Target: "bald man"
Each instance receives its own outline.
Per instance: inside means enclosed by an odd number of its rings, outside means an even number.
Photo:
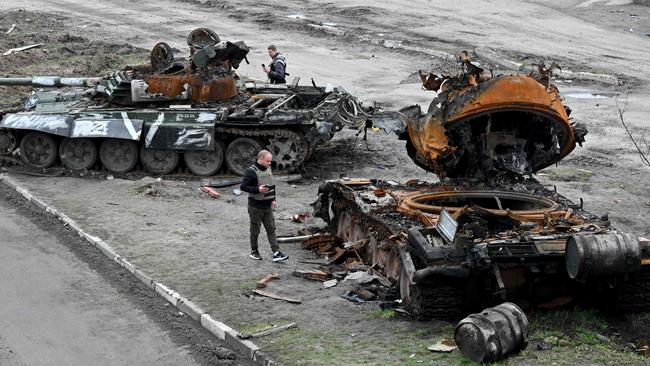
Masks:
[[[250,221],[250,241],[251,249],[250,258],[257,260],[263,260],[258,249],[258,238],[261,226],[263,223],[272,252],[272,258],[274,262],[286,260],[289,257],[280,251],[277,241],[273,212],[277,205],[275,193],[275,187],[271,170],[272,154],[266,150],[262,150],[258,153],[256,162],[250,167],[245,170],[242,182],[240,186],[241,190],[249,193],[248,204],[248,210]]]

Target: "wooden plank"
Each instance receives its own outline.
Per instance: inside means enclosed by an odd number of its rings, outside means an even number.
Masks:
[[[293,273],[294,276],[299,277],[315,280],[324,281],[328,279],[329,275],[325,272],[318,270],[294,270]]]
[[[302,300],[297,299],[285,296],[268,291],[260,289],[255,289],[253,292],[259,295],[276,299],[281,300],[283,300],[291,303],[300,304],[302,303]]]
[[[279,274],[277,273],[272,273],[270,274],[269,274],[264,277],[257,282],[257,287],[258,289],[265,288],[269,282],[270,282],[275,279],[279,279]]]

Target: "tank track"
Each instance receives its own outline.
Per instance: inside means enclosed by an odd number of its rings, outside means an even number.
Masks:
[[[455,283],[448,278],[437,276],[425,282],[421,282],[410,286],[410,304],[408,304],[408,310],[416,320],[427,320],[431,319],[452,320],[459,320],[463,314],[463,301],[462,297],[463,293],[462,289]]]
[[[308,143],[304,142],[303,134],[287,129],[249,129],[217,127],[216,129],[217,135],[222,134],[227,134],[240,137],[264,138],[269,139],[269,143],[264,147],[272,153],[274,157],[274,163],[276,171],[295,171],[306,159],[311,148]]]
[[[246,129],[238,128],[216,127],[217,135],[223,134],[227,134],[233,137],[249,137],[263,140],[262,147],[272,152],[274,156],[274,170],[281,172],[288,172],[297,170],[308,156],[309,151],[313,148],[304,140],[302,131],[293,131],[287,128],[269,129]],[[9,159],[9,156],[4,156],[0,161],[1,166],[21,165],[31,169],[39,169],[31,167],[20,160],[16,159]],[[129,171],[131,173],[140,171],[140,161],[135,168]],[[63,168],[60,160],[53,168]],[[88,169],[94,171],[103,169],[96,166],[94,169]],[[173,176],[178,174],[171,173],[167,176]]]
[[[634,313],[639,312],[646,312],[650,311],[650,266],[644,266],[636,277],[624,282],[619,290],[616,303],[616,309],[625,312],[630,312]]]

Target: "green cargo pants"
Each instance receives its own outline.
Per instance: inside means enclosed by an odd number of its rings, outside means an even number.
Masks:
[[[251,250],[258,250],[258,238],[261,226],[263,223],[273,253],[279,251],[276,234],[276,228],[274,220],[273,209],[269,208],[265,209],[261,208],[256,208],[249,205],[248,207],[248,211],[250,219],[250,238]]]

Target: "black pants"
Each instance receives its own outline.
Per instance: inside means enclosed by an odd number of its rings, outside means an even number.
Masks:
[[[248,211],[250,219],[250,238],[251,250],[258,250],[258,238],[261,226],[263,223],[273,253],[277,252],[279,248],[276,235],[276,228],[272,208],[262,209],[264,208],[256,208],[249,205],[248,207]]]

